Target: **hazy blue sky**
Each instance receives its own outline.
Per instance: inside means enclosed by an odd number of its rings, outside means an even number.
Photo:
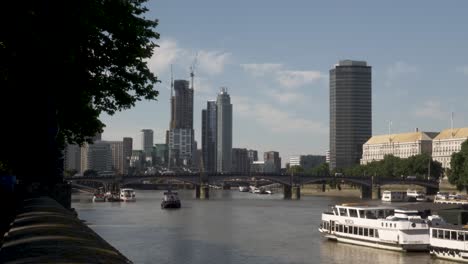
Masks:
[[[373,112],[373,134],[388,133],[388,121],[392,121],[392,132],[413,131],[416,127],[425,131],[439,131],[450,126],[450,112],[455,112],[455,127],[468,127],[468,1],[374,1],[305,1],[240,0],[232,1],[207,0],[187,1],[168,0],[163,1],[150,1],[148,17],[161,20],[157,30],[161,35],[155,54],[149,63],[151,69],[163,81],[155,86],[161,92],[158,101],[141,101],[134,109],[102,117],[107,126],[103,135],[103,139],[118,140],[125,136],[134,137],[134,149],[141,149],[139,129],[148,128],[155,130],[155,142],[163,142],[170,118],[169,106],[170,64],[174,64],[174,79],[189,79],[189,66],[198,51],[195,87],[194,124],[198,146],[201,147],[201,111],[206,105],[206,101],[215,99],[221,85],[228,88],[233,102],[233,147],[252,148],[261,151],[278,150],[285,163],[291,154],[325,154],[329,144],[329,70],[341,59],[365,60],[372,66]]]

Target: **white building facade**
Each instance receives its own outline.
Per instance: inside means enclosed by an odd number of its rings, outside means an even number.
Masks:
[[[392,155],[401,158],[408,158],[412,156],[425,153],[431,155],[432,151],[432,139],[439,133],[431,132],[421,132],[417,131],[417,132],[394,134],[379,135],[371,137],[363,146],[363,154],[360,163],[364,165],[370,162],[375,161],[383,160],[385,155]]]
[[[171,166],[189,165],[192,161],[192,157],[194,145],[194,141],[193,136],[194,136],[193,129],[171,129],[168,133],[169,157]]]
[[[432,154],[433,160],[441,162],[443,168],[447,169],[451,168],[451,158],[452,154],[461,151],[461,144],[468,139],[468,128],[455,128],[453,129],[447,129],[441,132],[438,136],[434,138],[432,146]]]

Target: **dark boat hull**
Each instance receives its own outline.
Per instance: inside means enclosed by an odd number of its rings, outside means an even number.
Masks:
[[[181,208],[181,204],[180,201],[163,201],[161,204],[161,208],[163,209],[176,208]]]

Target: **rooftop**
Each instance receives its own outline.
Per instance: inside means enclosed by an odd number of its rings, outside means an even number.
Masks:
[[[430,132],[409,132],[411,133],[389,134],[372,136],[365,144],[381,144],[393,142],[391,143],[397,143],[414,142],[422,140],[432,140],[437,134],[438,133]]]
[[[443,130],[438,136],[434,138],[434,140],[438,140],[456,138],[468,138],[468,127],[466,128],[456,128]]]

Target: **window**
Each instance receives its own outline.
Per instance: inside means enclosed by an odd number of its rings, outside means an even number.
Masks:
[[[379,238],[378,230],[376,228],[375,230],[375,237],[378,238]]]
[[[438,238],[440,239],[444,239],[444,231],[442,230],[438,230]]]
[[[343,229],[344,233],[348,233],[348,226],[344,226],[344,231]]]
[[[353,234],[357,235],[358,233],[358,228],[357,227],[353,227]]]
[[[464,232],[458,232],[458,240],[460,241],[464,241]]]
[[[368,228],[364,228],[364,236],[369,236],[369,229]]]
[[[365,218],[365,215],[364,210],[359,210],[359,217],[361,218]]]
[[[374,236],[374,229],[369,229],[369,236],[372,237]]]
[[[450,239],[450,232],[446,230],[444,230],[444,239]]]
[[[451,231],[451,240],[457,240],[457,232],[455,231]]]
[[[363,233],[363,229],[364,228],[360,227],[358,229],[358,235],[361,235],[362,237]]]
[[[349,216],[352,217],[358,217],[357,212],[357,210],[355,209],[349,209]]]
[[[435,238],[437,237],[437,231],[438,230],[434,229],[432,231],[432,237]]]
[[[340,216],[348,216],[347,213],[346,208],[339,208],[339,212]]]

